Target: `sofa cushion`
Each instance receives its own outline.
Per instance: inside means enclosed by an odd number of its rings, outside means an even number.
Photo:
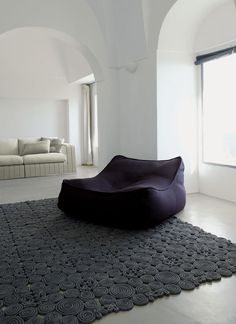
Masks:
[[[17,165],[22,165],[23,163],[23,158],[21,156],[17,155],[0,155],[0,166],[4,166]]]
[[[65,162],[66,158],[66,156],[62,153],[45,153],[43,154],[37,154],[27,155],[23,156],[24,165],[25,164],[32,164],[49,163],[56,163]]]
[[[62,144],[64,143],[64,139],[50,137],[46,138],[47,137],[42,137],[41,139],[42,141],[46,140],[50,140],[50,152],[55,153],[61,153]]]
[[[0,155],[17,155],[18,153],[18,139],[1,139],[0,142]]]
[[[22,155],[37,154],[45,153],[49,153],[50,147],[50,140],[44,140],[46,141],[41,141],[33,143],[25,143],[23,147],[23,150]]]
[[[27,143],[36,143],[40,141],[40,138],[22,138],[18,140],[19,151],[18,153],[19,155],[23,155],[24,144],[25,145]]]

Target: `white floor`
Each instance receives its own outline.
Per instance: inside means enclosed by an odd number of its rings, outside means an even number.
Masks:
[[[18,179],[0,180],[0,204],[4,203],[8,203],[21,201],[42,199],[47,198],[53,198],[58,196],[60,191],[63,179],[94,177],[98,172],[97,168],[88,166],[83,166],[78,168],[76,174],[68,174],[61,176],[37,177]]]
[[[97,323],[106,324],[172,324],[236,324],[236,274],[232,277],[220,281],[202,285],[194,290],[189,292],[183,292],[177,296],[172,296],[159,299],[152,303],[142,307],[136,307],[131,311],[112,314],[102,319]],[[180,218],[202,228],[207,231],[232,240],[236,243],[236,204],[202,195],[200,194],[193,194],[187,196],[187,202],[185,210],[179,214]],[[58,195],[63,177],[49,177],[45,178],[34,178],[11,180],[4,180],[0,181],[0,203],[4,203],[45,198],[53,197],[57,197]],[[97,172],[96,168],[86,167],[81,167],[78,171],[76,177],[87,177],[94,176]],[[65,178],[75,177],[74,175]]]

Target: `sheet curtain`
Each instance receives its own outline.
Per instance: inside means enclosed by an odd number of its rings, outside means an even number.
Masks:
[[[83,83],[82,88],[83,103],[82,118],[82,165],[97,165],[98,154],[97,127],[97,97],[96,84],[95,83],[87,85]]]

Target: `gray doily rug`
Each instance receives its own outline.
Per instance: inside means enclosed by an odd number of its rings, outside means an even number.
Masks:
[[[135,305],[141,306],[165,295],[178,294],[183,290],[190,290],[202,283],[208,281],[219,280],[223,277],[228,277],[236,272],[236,245],[227,240],[205,232],[199,228],[183,222],[174,217],[153,229],[142,231],[127,231],[102,227],[82,222],[67,217],[56,207],[57,199],[49,199],[37,201],[0,205],[0,323],[8,324],[33,323],[55,323],[59,324],[90,323],[111,312],[131,310]]]

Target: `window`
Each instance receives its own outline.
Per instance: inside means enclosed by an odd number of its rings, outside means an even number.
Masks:
[[[203,142],[203,161],[206,162],[224,165],[236,166],[236,54],[225,56],[223,56],[214,60],[208,61],[202,64],[203,96],[203,113],[202,118]]]

